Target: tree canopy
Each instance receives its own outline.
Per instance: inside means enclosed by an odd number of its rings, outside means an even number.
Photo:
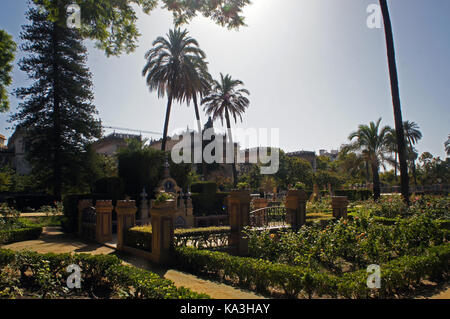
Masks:
[[[23,26],[21,38],[25,43],[20,47],[27,55],[19,62],[20,70],[25,71],[32,82],[28,87],[18,88],[15,92],[17,97],[22,100],[18,107],[18,112],[11,117],[12,121],[16,121],[25,132],[29,159],[35,173],[40,175],[41,181],[47,185],[52,184],[55,197],[60,197],[62,190],[76,185],[79,181],[84,164],[84,158],[79,155],[85,153],[87,145],[95,138],[101,136],[101,123],[93,117],[98,112],[92,103],[93,99],[91,75],[86,65],[87,58],[86,49],[83,45],[82,39],[77,30],[61,27],[57,24],[48,20],[46,12],[42,12],[31,6],[26,15],[31,24]]]
[[[12,81],[10,74],[13,68],[12,61],[13,63],[15,55],[16,47],[16,43],[13,41],[12,36],[3,30],[0,30],[0,112],[4,112],[9,110],[9,102],[8,93],[6,87],[10,85]]]
[[[32,0],[43,7],[49,12],[49,18],[54,22],[66,23],[66,7],[70,4],[75,3],[79,5],[81,10],[81,32],[83,37],[95,40],[98,48],[104,50],[107,55],[118,55],[131,52],[137,47],[137,42],[140,34],[136,24],[137,20],[136,9],[141,8],[145,14],[149,14],[159,5],[173,13],[174,24],[178,26],[188,23],[196,16],[201,15],[210,19],[219,25],[231,29],[236,29],[246,25],[241,10],[252,2],[248,0],[113,0]]]

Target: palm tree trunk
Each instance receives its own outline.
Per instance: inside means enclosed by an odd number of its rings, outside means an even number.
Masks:
[[[400,98],[395,54],[395,50],[392,29],[388,7],[386,0],[379,0],[384,20],[387,52],[392,95],[395,124],[397,138],[401,180],[401,192],[406,203],[409,205],[409,180],[407,163],[406,152],[406,146],[404,133]]]
[[[201,136],[201,142],[200,140],[202,151],[202,179],[205,180],[206,178],[206,164],[204,160],[203,159],[203,135],[200,118],[200,115],[198,107],[197,95],[195,93],[193,96],[193,100],[195,113],[197,125],[198,133],[199,131],[199,136]]]
[[[368,184],[370,180],[369,165],[368,161],[365,161],[366,177],[366,181]]]
[[[226,107],[226,112],[225,114],[227,125],[229,139],[229,143],[231,144],[231,146],[233,154],[232,171],[233,177],[233,186],[236,187],[237,183],[237,173],[235,159],[235,151],[234,144],[232,136],[231,128],[231,124],[229,116],[228,110]]]
[[[415,159],[413,159],[412,162],[412,170],[414,181],[414,185],[416,191],[417,188],[417,178],[416,174]]]
[[[168,128],[171,110],[172,102],[172,94],[170,93],[168,98],[168,102],[166,112],[165,122],[164,127],[163,138],[162,143],[161,150],[165,152],[166,150],[167,137],[168,133]]]
[[[399,153],[395,152],[395,165],[394,169],[395,173],[395,178],[397,181],[397,177],[398,161],[398,154]]]
[[[200,113],[199,113],[197,97],[195,94],[193,97],[193,100],[195,112],[197,124],[197,127],[200,134],[202,131],[200,117]]]
[[[376,200],[380,198],[381,189],[380,186],[379,170],[379,166],[378,163],[374,163],[370,166],[372,166],[373,180],[373,185],[374,199]]]

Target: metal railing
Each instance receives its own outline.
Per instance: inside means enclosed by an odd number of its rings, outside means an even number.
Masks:
[[[255,210],[250,213],[250,226],[254,228],[279,228],[291,226],[287,219],[287,211],[286,207],[280,206],[275,206],[273,207],[267,207]]]

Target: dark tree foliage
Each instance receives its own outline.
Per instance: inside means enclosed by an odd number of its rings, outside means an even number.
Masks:
[[[140,34],[136,25],[137,21],[136,8],[139,7],[145,14],[149,14],[160,4],[165,9],[173,13],[174,25],[178,26],[189,23],[195,16],[202,15],[210,19],[219,25],[233,30],[246,25],[241,10],[252,2],[248,0],[88,0],[32,0],[37,4],[42,5],[50,14],[49,18],[53,21],[65,24],[67,18],[66,11],[67,5],[74,3],[78,4],[81,10],[82,36],[95,40],[97,47],[105,51],[106,55],[119,55],[124,52],[129,53],[135,50]]]
[[[15,55],[14,55],[16,48],[16,44],[13,40],[11,36],[3,30],[0,30],[0,112],[4,112],[9,110],[9,101],[7,92],[6,87],[10,85],[12,81],[10,74],[13,68],[12,63],[14,60]]]
[[[29,159],[34,171],[46,185],[52,185],[53,194],[60,199],[63,190],[69,189],[80,182],[80,173],[85,166],[85,152],[86,146],[94,137],[100,137],[101,131],[101,123],[93,117],[97,112],[95,107],[92,103],[93,99],[91,74],[86,66],[87,54],[80,35],[76,30],[63,27],[48,20],[48,14],[33,7],[30,7],[26,15],[31,24],[23,26],[21,39],[25,41],[21,48],[28,55],[18,63],[21,70],[27,73],[32,83],[29,87],[23,87],[16,90],[16,96],[22,100],[17,113],[12,116],[12,121],[15,121],[26,130],[29,150]]]
[[[134,199],[140,199],[139,195],[145,187],[147,193],[150,197],[154,197],[156,188],[164,177],[164,165],[166,157],[164,151],[156,150],[140,142],[134,141],[130,141],[126,147],[119,150],[118,157],[118,175],[124,183],[124,193]],[[169,166],[170,176],[177,182],[178,186],[182,188],[186,191],[190,182],[189,177],[192,170],[192,164],[177,164],[172,161],[169,155]]]

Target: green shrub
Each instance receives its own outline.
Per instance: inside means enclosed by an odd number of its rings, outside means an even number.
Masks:
[[[345,196],[351,201],[361,201],[370,199],[373,195],[372,191],[368,189],[360,189],[356,190],[350,189],[346,189],[342,190],[335,190],[334,192],[335,196]]]
[[[367,287],[367,281],[368,275],[365,270],[346,273],[341,276],[318,272],[306,267],[291,266],[253,258],[232,256],[225,253],[200,250],[190,247],[176,247],[176,263],[178,267],[198,273],[204,273],[234,282],[256,290],[281,289],[287,297],[295,297],[301,292],[310,297],[315,294],[319,296],[328,295],[333,297],[342,296],[348,298],[391,297],[396,293],[401,292],[412,285],[417,285],[422,279],[447,276],[449,271],[450,253],[450,243],[431,247],[419,256],[403,256],[381,265],[381,271],[382,289],[372,290]]]
[[[217,192],[217,183],[213,182],[196,182],[191,185],[191,192],[194,193],[200,193],[213,194]]]
[[[23,241],[38,239],[40,236],[42,232],[42,227],[29,227],[27,228],[23,228],[13,229],[2,231],[0,231],[0,244],[6,244]]]
[[[157,194],[154,202],[156,204],[160,204],[170,200],[174,200],[174,196],[172,194],[164,192],[161,192]]]
[[[147,251],[151,251],[152,243],[152,230],[151,226],[137,226],[139,227],[134,227],[124,232],[124,244],[127,246]]]
[[[193,208],[193,212],[195,216],[203,216],[218,215],[226,213],[224,206],[226,206],[225,199],[230,193],[192,193],[191,196]]]
[[[194,245],[198,244],[204,247],[213,247],[218,244],[218,240],[229,235],[231,231],[230,227],[226,226],[222,227],[189,228],[185,229],[175,229],[174,234],[175,245],[180,246],[184,246],[188,244]],[[147,251],[151,251],[152,237],[152,228],[150,224],[146,226],[139,226],[131,228],[124,233],[124,244],[127,246]]]
[[[157,275],[148,271],[131,266],[121,265],[116,265],[108,268],[107,276],[116,288],[121,291],[121,294],[127,298],[138,299],[206,299],[210,297],[205,294],[198,294],[190,290],[183,287],[177,288],[172,281],[164,279]]]
[[[107,178],[102,178],[96,181],[94,187],[94,193],[102,194],[106,194],[114,201],[121,199],[123,199],[124,193],[124,187],[122,179],[118,177],[105,177]]]
[[[20,278],[27,278],[19,283],[33,289],[37,288],[41,291],[52,292],[51,289],[56,290],[52,293],[67,293],[67,289],[61,290],[62,286],[66,288],[67,266],[74,264],[80,265],[82,277],[81,290],[89,295],[98,297],[99,292],[104,294],[100,297],[109,298],[112,293],[123,298],[138,298],[177,299],[187,299],[210,298],[204,294],[198,294],[182,287],[178,288],[170,281],[162,278],[154,273],[127,265],[123,265],[120,259],[113,255],[65,254],[42,254],[27,251],[15,252],[8,250],[0,249],[0,273],[6,265],[19,274]],[[42,297],[51,296],[43,293]]]

